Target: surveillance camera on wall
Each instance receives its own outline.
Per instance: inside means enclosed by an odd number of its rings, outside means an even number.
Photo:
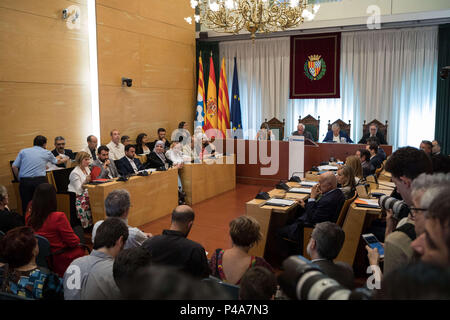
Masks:
[[[124,86],[126,84],[127,87],[131,87],[132,85],[132,79],[128,78],[122,77],[122,86]]]
[[[442,80],[446,80],[448,77],[450,70],[450,66],[446,66],[442,68],[440,72],[440,77]]]

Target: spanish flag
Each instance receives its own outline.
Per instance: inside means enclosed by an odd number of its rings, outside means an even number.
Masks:
[[[207,93],[206,110],[205,127],[205,131],[211,129],[218,129],[218,115],[217,102],[216,83],[215,76],[213,58],[211,53],[210,62],[210,66],[208,86]]]
[[[225,71],[225,60],[223,57],[222,62],[219,83],[219,87],[218,110],[218,128],[222,133],[222,137],[225,138],[227,137],[227,129],[230,129],[230,120],[229,99],[227,81]]]

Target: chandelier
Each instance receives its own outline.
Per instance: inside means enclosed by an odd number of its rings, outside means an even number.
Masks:
[[[237,34],[244,29],[251,33],[252,40],[256,39],[254,34],[263,32],[266,33],[277,31],[281,31],[295,27],[304,22],[305,18],[309,21],[313,19],[318,10],[320,5],[309,5],[307,0],[190,0],[191,7],[195,9],[198,14],[194,15],[195,21],[212,30],[221,32]],[[192,23],[192,17],[185,18],[187,23]]]

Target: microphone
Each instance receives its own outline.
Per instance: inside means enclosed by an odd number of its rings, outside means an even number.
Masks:
[[[301,182],[301,178],[297,176],[294,176],[294,174],[298,174],[302,172],[293,172],[291,178],[290,177],[289,182],[296,182],[300,183]]]
[[[281,180],[280,181],[277,185],[276,183],[276,187],[275,185],[276,189],[281,189],[287,191],[289,191],[290,187],[285,183]]]
[[[255,197],[255,199],[269,200],[270,199],[270,195],[266,192],[261,192],[262,188],[261,188]]]

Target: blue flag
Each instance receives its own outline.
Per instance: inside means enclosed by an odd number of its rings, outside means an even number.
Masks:
[[[242,129],[242,122],[241,111],[239,91],[238,78],[236,58],[235,56],[234,61],[234,71],[232,87],[231,104],[231,127],[233,130],[233,136],[239,138],[243,138]],[[236,130],[240,130],[237,133]]]

